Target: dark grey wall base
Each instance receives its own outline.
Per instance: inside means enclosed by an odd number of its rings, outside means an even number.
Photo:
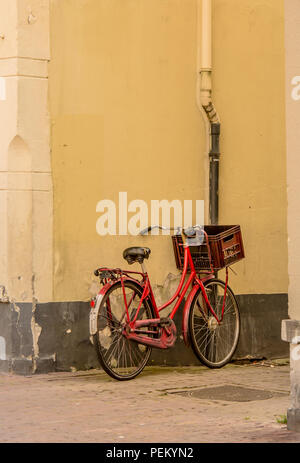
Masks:
[[[243,357],[248,355],[260,358],[278,358],[289,357],[289,347],[281,338],[281,323],[283,319],[289,318],[288,313],[288,294],[272,294],[270,295],[243,295],[237,296],[241,317],[241,330],[239,343],[235,357]]]
[[[85,370],[98,367],[98,363],[95,355],[94,348],[89,339],[89,303],[81,302],[65,302],[61,303],[49,303],[32,305],[28,303],[0,304],[0,371],[26,375],[59,371]]]
[[[53,302],[33,305],[28,303],[0,304],[0,371],[24,375],[57,371],[67,371],[84,370],[100,367],[93,347],[89,338],[89,302]],[[241,315],[241,335],[235,358],[243,358],[248,356],[254,358],[272,358],[287,357],[289,353],[289,345],[281,340],[281,321],[288,318],[288,295],[280,294],[278,295],[244,295],[238,296]],[[167,351],[153,349],[149,364],[174,366],[195,365],[200,364],[191,349],[186,347],[181,336],[181,319],[182,311],[178,310],[175,319],[178,337],[174,347]]]

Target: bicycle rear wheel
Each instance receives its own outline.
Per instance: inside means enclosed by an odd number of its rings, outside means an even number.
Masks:
[[[127,320],[127,316],[122,286],[120,282],[116,282],[108,291],[105,295],[100,305],[97,322],[97,332],[94,336],[94,341],[99,361],[104,370],[113,378],[119,380],[130,380],[137,376],[143,369],[147,363],[151,353],[151,347],[143,345],[133,341],[128,340],[122,333]],[[142,294],[142,289],[139,285],[129,281],[124,281],[124,285],[130,320],[135,316]],[[137,318],[139,320],[154,318],[152,307],[148,302],[144,300]]]
[[[231,359],[236,349],[238,343],[240,330],[240,318],[238,304],[232,291],[227,285],[227,289],[225,298],[224,315],[222,322],[219,324],[208,308],[200,288],[193,301],[190,312],[189,321],[190,338],[192,347],[196,355],[202,363],[211,368],[220,368],[227,364]],[[225,283],[220,280],[214,279],[209,281],[204,285],[208,299],[219,320],[221,319],[225,288]]]

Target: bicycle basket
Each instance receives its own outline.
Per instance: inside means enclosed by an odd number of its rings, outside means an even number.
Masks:
[[[245,257],[243,244],[241,230],[239,225],[230,225],[226,226],[218,225],[209,225],[203,227],[208,236],[208,240],[211,252],[212,266],[215,271],[221,270],[223,268],[231,265],[244,258]],[[203,245],[190,247],[190,250],[196,272],[210,270],[210,265],[208,251],[206,243],[201,244]],[[181,235],[174,235],[172,239],[175,258],[177,268],[181,270],[183,269],[184,259],[184,249]]]

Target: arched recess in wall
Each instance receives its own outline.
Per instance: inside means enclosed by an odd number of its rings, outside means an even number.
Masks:
[[[17,134],[12,140],[9,145],[8,150],[8,171],[15,172],[30,172],[32,164],[31,159],[30,151],[28,146],[24,139]]]

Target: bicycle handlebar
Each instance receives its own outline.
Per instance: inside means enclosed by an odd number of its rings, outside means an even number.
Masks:
[[[171,227],[165,227],[158,225],[154,225],[156,226],[150,226],[140,231],[139,235],[144,235],[151,231],[152,230],[156,228],[163,230],[167,230],[171,231],[171,230],[175,231],[175,230],[179,233],[182,228],[183,227],[175,227],[177,228]]]
[[[154,225],[156,226],[150,226],[140,231],[139,235],[144,235],[156,228],[163,230],[175,231],[176,230],[178,235],[179,234],[183,232],[187,237],[192,237],[195,231],[199,230],[203,232],[203,227],[199,225],[197,225],[185,228],[181,227],[175,227],[177,228],[171,227],[165,227],[158,225]]]
[[[140,235],[144,235],[150,231],[151,231],[153,227],[149,226],[151,227],[148,227],[144,229],[139,232]]]

